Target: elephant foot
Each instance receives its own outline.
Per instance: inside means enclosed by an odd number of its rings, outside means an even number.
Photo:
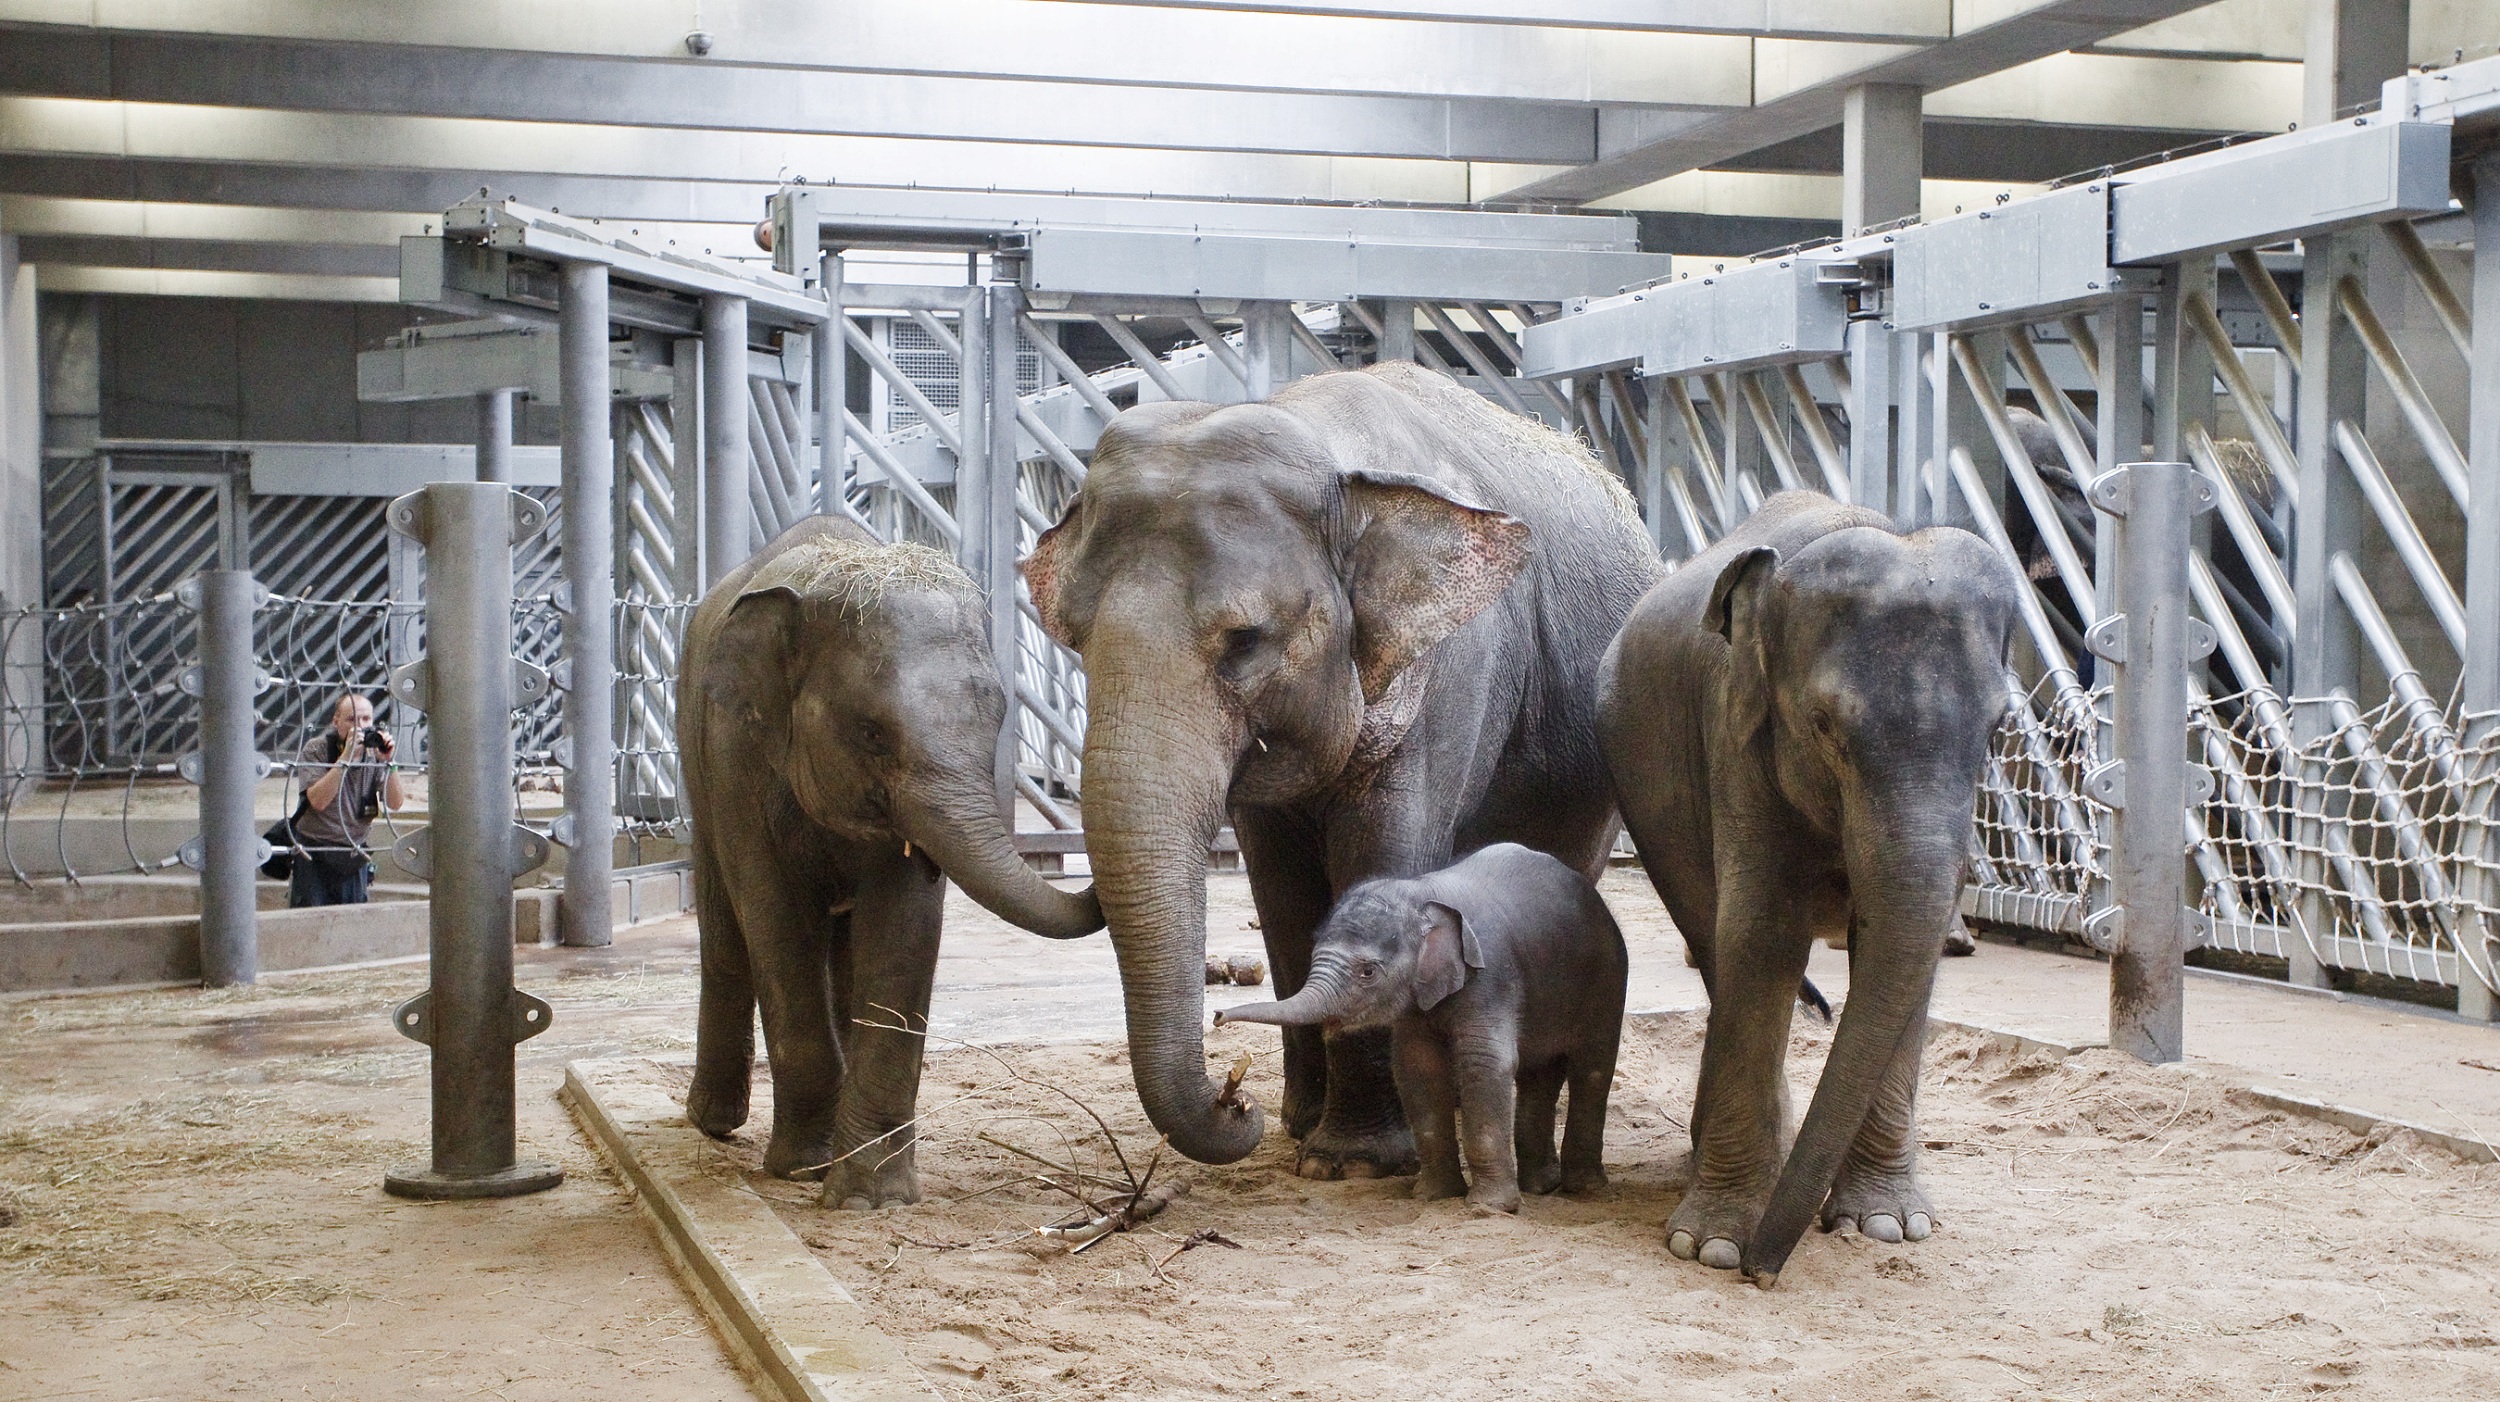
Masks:
[[[1288,1135],[1297,1140],[1306,1139],[1316,1130],[1322,1118],[1325,1103],[1316,1097],[1305,1098],[1294,1095],[1289,1089],[1282,1104],[1280,1117]]]
[[[1975,937],[1965,922],[1957,917],[1944,935],[1943,952],[1948,957],[1972,956],[1976,953]]]
[[[1483,1215],[1515,1214],[1520,1206],[1521,1194],[1516,1185],[1478,1186],[1467,1193],[1467,1200],[1471,1210]]]
[[[1564,1166],[1559,1170],[1558,1189],[1563,1195],[1576,1196],[1597,1191],[1607,1186],[1608,1179],[1602,1164]]]
[[[776,1124],[766,1148],[763,1162],[765,1170],[777,1178],[793,1180],[814,1180],[823,1178],[835,1153],[832,1147],[833,1136],[830,1129],[805,1129]]]
[[[1759,1185],[1738,1189],[1710,1189],[1697,1186],[1687,1192],[1670,1217],[1666,1228],[1669,1253],[1681,1260],[1696,1260],[1712,1269],[1731,1270],[1738,1268],[1745,1245],[1767,1204],[1775,1178],[1767,1178]]]
[[[1361,1132],[1341,1131],[1324,1120],[1302,1139],[1297,1172],[1300,1177],[1325,1180],[1393,1177],[1417,1172],[1420,1164],[1410,1129],[1402,1123]]]
[[[826,1174],[819,1204],[840,1210],[867,1211],[894,1205],[910,1205],[922,1201],[913,1148],[908,1145],[898,1152],[881,1145],[873,1145],[838,1162]]]
[[[686,1109],[688,1121],[704,1133],[715,1138],[727,1138],[746,1123],[749,1116],[749,1086],[742,1072],[737,1078],[697,1076],[687,1094]]]
[[[1411,1194],[1415,1199],[1425,1201],[1445,1200],[1466,1195],[1469,1188],[1460,1173],[1454,1166],[1442,1172],[1427,1170],[1418,1175]]]
[[[1871,1240],[1888,1244],[1927,1239],[1936,1225],[1936,1217],[1922,1189],[1914,1169],[1875,1169],[1847,1163],[1821,1211],[1820,1222],[1826,1232],[1854,1231]]]
[[[1548,1195],[1562,1187],[1566,1176],[1559,1162],[1549,1159],[1539,1162],[1522,1162],[1518,1169],[1518,1185],[1521,1191],[1537,1195]]]

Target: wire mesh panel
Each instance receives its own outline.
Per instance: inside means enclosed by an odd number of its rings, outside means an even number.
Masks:
[[[688,839],[691,819],[686,807],[676,726],[676,684],[684,632],[697,602],[626,599],[617,604],[616,625],[619,640],[615,703],[618,730],[615,794],[620,827],[626,831]]]
[[[2084,776],[2097,760],[2098,736],[2110,705],[2106,690],[2086,694],[2055,678],[2028,689],[2009,679],[2012,703],[1994,738],[1976,806],[1970,885],[1975,912],[1990,921],[2081,936],[2097,883],[2107,880],[2106,809],[2087,797]]]
[[[347,754],[348,762],[396,774],[410,806],[422,808],[429,737],[423,713],[403,705],[390,694],[389,678],[394,658],[422,656],[424,624],[421,605],[382,598],[325,599],[273,593],[254,618],[254,655],[272,685],[259,695],[256,743],[281,778],[283,807],[291,815],[298,811],[303,795],[343,754],[331,738],[339,702],[352,694],[373,704],[374,725],[393,741],[387,761]],[[386,803],[375,814],[375,828],[363,846],[384,851],[408,829]],[[336,850],[302,834],[293,834],[296,855]]]
[[[197,734],[198,700],[182,689],[178,653],[130,648],[127,639],[142,634],[187,649],[196,635],[188,611],[169,594],[120,603],[0,612],[0,845],[14,879],[158,870],[171,863],[169,855],[143,855],[130,825],[142,781],[172,777],[175,764],[164,746]],[[118,822],[118,832],[102,842],[73,843],[73,827]]]

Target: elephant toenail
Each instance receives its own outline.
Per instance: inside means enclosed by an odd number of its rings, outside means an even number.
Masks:
[[[1366,1160],[1347,1160],[1342,1166],[1342,1177],[1349,1179],[1369,1179],[1381,1176],[1379,1166]]]
[[[1714,1269],[1725,1270],[1735,1269],[1740,1264],[1741,1250],[1734,1241],[1721,1237],[1713,1237],[1703,1244],[1699,1254],[1701,1263]]]
[[[1911,1213],[1903,1235],[1910,1241],[1922,1241],[1928,1238],[1932,1230],[1932,1221],[1927,1213]]]
[[[1682,1260],[1694,1260],[1697,1254],[1696,1240],[1691,1232],[1678,1230],[1670,1234],[1668,1241],[1668,1248],[1672,1256]]]
[[[1847,1233],[1857,1230],[1858,1224],[1854,1217],[1844,1215],[1835,1217],[1829,1223],[1826,1230],[1833,1233]]]
[[[1889,1213],[1868,1214],[1860,1223],[1860,1232],[1869,1239],[1888,1244],[1899,1243],[1904,1237],[1899,1219]]]
[[[841,1204],[841,1209],[847,1211],[869,1211],[874,1209],[874,1204],[867,1197],[860,1195],[854,1195],[844,1198]]]
[[[1326,1160],[1313,1156],[1303,1158],[1298,1165],[1297,1173],[1304,1178],[1318,1180],[1333,1180],[1340,1176],[1338,1169]]]

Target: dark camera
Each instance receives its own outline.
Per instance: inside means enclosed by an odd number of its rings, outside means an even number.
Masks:
[[[383,732],[378,728],[369,727],[362,732],[362,743],[367,746],[378,749],[386,747],[389,742]]]

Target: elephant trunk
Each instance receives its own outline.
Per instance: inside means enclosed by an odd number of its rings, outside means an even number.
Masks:
[[[897,805],[893,817],[898,832],[925,849],[942,870],[975,901],[1004,920],[1047,938],[1068,939],[1085,936],[1104,927],[1104,916],[1091,888],[1073,892],[1049,885],[1014,850],[1012,835],[994,796],[984,784],[952,784],[936,790],[929,799]]]
[[[1923,786],[1912,796],[1878,804],[1853,791],[1843,799],[1845,861],[1859,920],[1852,934],[1850,990],[1824,1071],[1773,1194],[1743,1253],[1742,1269],[1764,1289],[1771,1288],[1789,1256],[1820,1209],[1906,1038],[1923,1026],[1945,932],[1955,914],[1968,846],[1975,785],[1968,780]]]
[[[1172,680],[1189,664],[1122,665],[1106,650],[1089,655],[1091,708],[1085,758],[1083,805],[1089,855],[1120,968],[1133,1074],[1143,1108],[1174,1149],[1199,1163],[1231,1163],[1251,1153],[1263,1133],[1263,1116],[1254,1102],[1224,1093],[1206,1073],[1204,1040],[1205,875],[1209,845],[1219,826],[1236,750],[1230,723],[1208,690]]]
[[[1348,1010],[1348,988],[1329,965],[1314,967],[1303,988],[1284,1000],[1244,1004],[1217,1011],[1214,1019],[1217,1025],[1233,1022],[1247,1022],[1286,1026],[1306,1026],[1323,1024],[1341,1018]]]

